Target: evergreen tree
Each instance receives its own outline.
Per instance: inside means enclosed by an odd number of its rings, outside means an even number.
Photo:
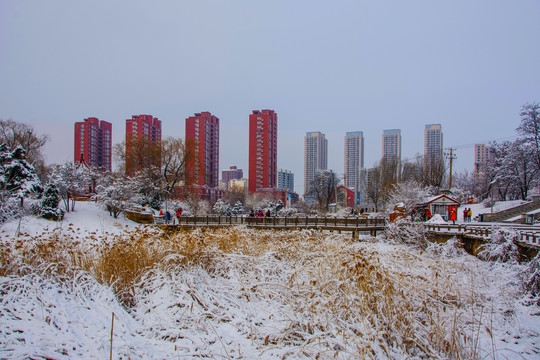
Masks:
[[[31,193],[40,193],[44,190],[41,182],[33,166],[26,161],[26,152],[20,145],[11,151],[5,143],[0,146],[0,190],[10,197],[15,197],[21,200],[21,205],[25,196],[27,196]]]
[[[235,215],[243,214],[245,212],[243,204],[239,201],[237,201],[234,206],[232,210],[232,213]]]
[[[54,184],[50,183],[46,188],[43,194],[43,196],[39,213],[40,216],[46,219],[55,220],[60,220],[63,218],[64,214],[63,210],[59,209],[58,205],[61,199],[60,200],[59,192],[57,188]]]

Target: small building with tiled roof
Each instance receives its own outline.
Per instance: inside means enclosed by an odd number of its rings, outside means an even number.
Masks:
[[[416,207],[418,210],[429,209],[431,216],[438,214],[442,216],[444,220],[449,220],[449,211],[451,207],[459,208],[460,202],[452,198],[445,194],[434,196],[426,200],[425,202],[417,204]]]

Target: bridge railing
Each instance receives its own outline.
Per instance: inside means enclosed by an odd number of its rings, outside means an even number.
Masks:
[[[441,224],[425,224],[426,229],[430,231],[437,232],[464,234],[472,235],[488,239],[491,237],[494,228],[490,226],[465,225],[457,224],[459,225]],[[517,231],[519,234],[521,242],[533,245],[540,246],[540,228],[536,229],[532,229],[518,226],[508,226],[508,228]]]
[[[218,225],[237,225],[260,226],[285,227],[323,227],[356,228],[380,227],[385,225],[385,219],[379,218],[340,218],[318,217],[256,217],[234,216],[225,216],[210,215],[206,216],[182,216],[178,219],[175,219],[168,224],[190,225],[199,226],[210,225],[214,226]]]

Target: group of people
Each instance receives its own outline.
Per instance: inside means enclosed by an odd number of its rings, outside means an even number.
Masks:
[[[463,216],[464,222],[471,222],[472,214],[471,208],[465,208],[463,211]]]
[[[165,220],[165,223],[168,224],[171,222],[172,216],[170,212],[169,211],[165,211],[165,214],[163,210],[160,210],[160,216],[163,216]],[[176,211],[176,217],[177,217],[179,224],[180,222],[180,217],[182,213],[183,210],[180,206]]]
[[[270,217],[271,215],[270,209],[265,212],[262,210],[257,211],[251,210],[249,216],[252,217]]]
[[[356,216],[363,215],[364,211],[364,209],[363,208],[359,209],[357,208],[355,209],[351,209],[351,215]]]

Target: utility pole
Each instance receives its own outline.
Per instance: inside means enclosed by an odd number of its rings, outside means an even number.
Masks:
[[[445,153],[445,157],[449,159],[449,189],[447,190],[450,190],[452,185],[452,166],[453,160],[457,158],[456,154],[454,153],[455,149],[451,148],[447,148],[447,150]]]

